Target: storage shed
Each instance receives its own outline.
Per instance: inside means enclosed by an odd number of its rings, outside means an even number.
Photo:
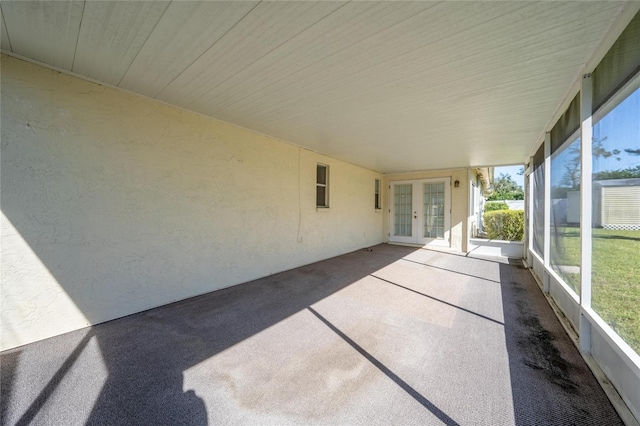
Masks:
[[[599,180],[593,182],[593,201],[594,205],[593,214],[593,221],[595,226],[607,229],[624,230],[640,230],[640,178],[625,179]]]

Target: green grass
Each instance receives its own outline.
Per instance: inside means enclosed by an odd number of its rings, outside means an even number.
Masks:
[[[618,231],[599,229],[593,229],[592,248],[592,308],[640,355],[640,231]],[[560,228],[557,239],[552,238],[552,264],[557,265],[579,265],[580,255],[579,229],[575,228]],[[559,273],[572,288],[579,294],[579,274]]]
[[[595,228],[593,236],[592,293],[592,308],[640,355],[640,231],[609,231]]]

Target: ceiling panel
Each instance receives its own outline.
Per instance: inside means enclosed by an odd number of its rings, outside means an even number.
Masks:
[[[285,113],[278,109],[270,114],[255,114],[254,118],[264,118],[271,123],[291,125],[299,117],[316,114],[323,109],[323,114],[332,112],[339,116],[351,111],[356,114],[370,117],[377,112],[381,117],[372,117],[377,119],[382,118],[390,111],[397,114],[412,108],[437,108],[450,114],[457,111],[456,116],[471,111],[457,100],[470,95],[489,97],[495,96],[496,90],[507,91],[518,96],[525,96],[528,82],[533,81],[534,87],[545,87],[545,82],[554,79],[559,74],[566,83],[567,75],[565,71],[570,70],[569,78],[575,75],[577,68],[584,60],[584,53],[577,52],[572,49],[558,51],[544,60],[536,57],[520,61],[513,65],[505,65],[501,67],[461,64],[454,65],[450,70],[445,69],[438,72],[425,72],[403,79],[382,81],[374,87],[370,87],[365,84],[359,87],[356,81],[350,85],[358,88],[358,92],[342,93],[336,90],[309,96]],[[558,104],[560,94],[549,91],[545,98],[551,104]],[[397,70],[391,74],[402,76],[402,70]],[[593,42],[585,47],[589,49],[595,47]],[[349,126],[355,122],[349,116]],[[504,104],[509,110],[514,106]]]
[[[1,2],[2,9],[10,39],[12,52],[62,69],[71,70],[78,33],[82,17],[84,5],[84,1],[47,1],[41,2],[21,1]]]
[[[158,99],[182,106],[188,105],[208,90],[210,90],[269,53],[310,26],[346,4],[341,2],[262,2],[256,7],[157,96]]]
[[[398,58],[407,53],[473,26],[482,21],[509,10],[523,7],[522,5],[509,3],[502,7],[492,3],[437,3],[433,6],[377,33],[344,49],[337,51],[326,59],[293,75],[289,78],[280,80],[258,91],[254,90],[250,98],[243,100],[238,110],[248,114],[258,111],[266,114],[272,107],[281,108],[284,96],[287,105],[293,104],[299,99],[306,99],[316,93],[323,93],[327,90],[340,87],[339,92],[344,93],[357,91],[351,84],[372,87],[379,83],[378,79],[394,79],[394,74],[383,74],[372,70],[373,66],[383,68],[398,63]],[[232,110],[236,105],[232,102],[226,106]],[[368,78],[375,75],[374,79]]]
[[[249,12],[256,6],[258,2],[243,1],[239,2],[172,2],[145,44],[120,82],[120,87],[149,96],[154,97],[205,52],[217,42]]]
[[[342,58],[336,66],[321,64],[297,80],[283,80],[273,90],[265,89],[260,99],[252,99],[247,103],[251,109],[237,108],[238,114],[256,114],[270,119],[269,112],[288,108],[300,112],[297,102],[306,102],[312,97],[316,106],[319,100],[316,96],[335,102],[341,102],[343,98],[350,98],[368,90],[377,90],[382,86],[394,89],[404,82],[413,91],[421,87],[431,90],[440,83],[440,79],[458,80],[461,74],[475,74],[485,69],[498,74],[504,69],[512,69],[526,73],[521,61],[535,54],[538,60],[556,51],[555,45],[544,45],[543,38],[570,45],[582,44],[584,40],[569,32],[570,39],[558,39],[558,34],[546,35],[544,31],[548,16],[544,16],[542,21],[519,22],[515,18],[522,13],[522,5],[511,13],[505,13],[505,7],[492,8],[493,15],[480,16],[467,8],[462,9],[473,15],[468,31],[458,31],[446,38],[447,30],[455,26],[443,19],[443,28],[437,28],[437,32],[442,38],[435,40],[425,37],[429,44],[424,46],[409,46],[407,39],[412,39],[404,28],[395,43],[384,46],[385,40],[375,40],[386,56],[363,55],[369,46],[355,46],[351,59]],[[529,15],[534,15],[537,7],[548,13],[549,6],[535,4],[524,7]],[[431,16],[427,16],[425,20],[418,21],[417,26],[432,27]],[[591,51],[583,48],[579,53],[582,63]],[[533,37],[520,41],[526,31],[535,32]],[[227,111],[235,111],[235,105],[229,102],[226,106]],[[589,27],[586,31],[592,32],[595,39],[599,32]],[[389,93],[384,93],[379,99],[386,100]],[[568,10],[564,9],[555,11],[559,14]],[[555,62],[555,66],[562,65],[563,61]],[[615,12],[614,8],[609,14],[609,19]],[[432,94],[431,98],[438,99],[437,94]],[[542,45],[539,50],[533,46]]]
[[[160,1],[42,1],[18,2],[1,0],[7,34],[2,34],[3,49],[150,97],[233,123],[360,165],[384,172],[515,163],[524,161],[584,67],[623,10],[632,15],[640,9],[639,2],[609,1],[398,2]]]
[[[593,51],[618,10],[619,5],[600,3],[588,5],[582,17],[590,16],[589,26],[562,17],[575,9],[572,4],[562,3],[549,8],[546,4],[517,4],[510,8],[483,9],[484,15],[477,24],[478,11],[472,11],[467,30],[457,27],[450,36],[441,28],[434,29],[442,37],[437,40],[426,37],[426,47],[407,48],[406,26],[398,33],[395,46],[382,46],[383,52],[390,55],[391,60],[363,55],[368,49],[357,46],[350,58],[342,58],[335,68],[318,63],[316,69],[298,73],[299,81],[283,78],[276,89],[249,90],[257,99],[241,100],[225,99],[224,105],[200,107],[202,112],[244,125],[286,139],[305,134],[305,141],[316,150],[338,152],[340,156],[373,164],[366,151],[349,158],[349,146],[356,143],[352,138],[388,143],[393,138],[397,144],[417,142],[441,126],[445,117],[450,117],[439,140],[449,145],[455,134],[450,127],[463,125],[483,132],[479,139],[498,139],[490,133],[502,133],[503,138],[527,152],[547,122],[551,113],[562,99],[567,87]],[[433,18],[448,28],[452,24],[430,9],[423,20],[416,22],[416,27],[433,27]],[[508,132],[506,122],[518,116],[518,126]],[[453,157],[436,163],[449,166],[456,162]],[[420,169],[418,158],[413,161],[412,169]],[[478,128],[478,123],[491,123],[492,127]],[[497,158],[500,163],[513,162],[513,159]],[[398,171],[377,163],[382,170]],[[360,54],[365,64],[354,63]],[[479,99],[475,104],[466,99],[471,97]],[[539,20],[530,19],[537,13],[541,16]],[[376,40],[378,47],[387,40]],[[455,13],[459,19],[466,15]],[[533,111],[530,105],[538,105]]]
[[[392,26],[397,25],[417,14],[437,4],[433,2],[403,2],[399,3],[381,2],[352,2],[332,13],[329,19],[322,19],[296,37],[281,45],[269,54],[234,75],[223,83],[205,93],[191,104],[191,107],[201,109],[235,103],[267,88],[272,84],[286,79],[290,76],[310,67],[335,54]]]
[[[170,1],[86,1],[80,34],[77,46],[73,71],[79,74],[114,85],[117,85],[148,38],[169,5]]]

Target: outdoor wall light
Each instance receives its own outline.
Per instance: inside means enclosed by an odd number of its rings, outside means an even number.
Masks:
[[[458,188],[460,185],[459,179],[458,181],[457,179],[454,183],[454,187]]]

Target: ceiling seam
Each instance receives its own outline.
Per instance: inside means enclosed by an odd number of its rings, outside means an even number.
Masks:
[[[2,23],[5,29],[6,35],[7,33],[7,38],[9,45],[10,51],[13,52],[13,50],[11,42],[9,33],[8,28],[6,24],[6,19],[4,15],[4,11],[2,9],[2,5],[0,2],[0,10],[2,13]]]
[[[383,32],[410,19],[411,19],[420,14],[440,3],[434,3],[436,4],[412,15],[395,23],[384,28],[379,30],[363,39],[355,42],[339,50],[292,73],[282,77],[268,84],[265,88],[267,88],[280,82],[311,67],[332,57],[348,49],[373,37],[374,37]],[[236,104],[246,98],[245,96],[235,101],[230,105]],[[220,94],[223,94],[232,89],[230,88]]]
[[[440,98],[437,102],[441,103],[448,100],[462,97],[472,95],[476,92],[482,93],[497,87],[505,87],[516,84],[518,80],[512,79],[505,83],[501,82],[496,85],[487,86],[480,89],[466,92],[462,92]],[[320,103],[314,103],[313,108],[308,108],[304,111],[299,111],[294,117],[303,117],[310,114],[315,110],[325,108],[333,104],[342,104],[345,99],[353,98],[353,96],[348,97],[343,97],[319,104]],[[394,112],[401,112],[408,111],[428,105],[434,105],[434,101],[431,100],[413,104]],[[560,69],[570,69],[581,64],[571,64],[573,65],[563,67]],[[453,84],[453,82],[447,82],[445,85],[433,86],[437,88]],[[527,81],[535,80],[536,77],[532,76],[526,78]],[[548,71],[543,74],[548,74],[554,71]],[[424,91],[428,89],[423,88],[419,91]],[[484,74],[489,74],[488,72]]]
[[[379,113],[371,116],[357,120],[354,119],[350,121],[347,127],[356,127],[359,125],[366,125],[372,127],[366,123],[380,123],[380,120],[390,115],[387,113]],[[422,109],[425,105],[429,106],[433,106],[433,103],[425,102],[423,103],[415,104],[400,108],[393,111],[393,116],[401,115]],[[291,128],[292,131],[305,127],[307,124],[300,124]],[[537,90],[545,90],[543,89],[534,89],[523,92],[526,93],[536,93]],[[343,126],[335,126],[334,129],[337,130],[344,128]],[[305,116],[301,116],[300,119],[307,123]],[[313,114],[306,114],[306,116],[313,116]],[[457,97],[464,97],[464,95],[456,96]],[[489,104],[494,106],[495,103]],[[452,97],[453,100],[456,97]]]
[[[424,72],[432,72],[443,66],[452,64],[453,63],[468,59],[468,57],[464,57],[466,58],[452,60],[441,66],[437,66],[433,68],[429,68],[425,69]],[[480,54],[476,56],[489,57],[485,53],[490,51],[494,51],[499,50],[505,48],[503,47],[510,44],[508,43],[500,46],[494,47],[485,50]],[[545,31],[552,31],[567,26],[567,23],[562,23],[545,29]],[[585,19],[604,13],[611,9],[607,9],[587,16],[580,20],[569,21],[572,22],[580,22]],[[575,46],[579,46],[585,43],[578,44],[572,44],[571,47],[566,47],[562,50],[567,50]],[[533,35],[524,39],[534,39],[537,36]],[[493,56],[502,57],[501,53]],[[416,73],[408,75],[413,77]],[[544,57],[539,55],[534,58]],[[519,39],[520,43],[523,39]],[[422,73],[424,71],[421,71],[417,73]],[[455,47],[456,45],[451,46]]]
[[[344,100],[353,98],[355,96],[351,95],[346,95],[336,98],[332,98],[330,101],[322,103],[314,103],[312,108],[309,108],[305,111],[298,110],[295,114],[287,118],[297,117],[301,117],[316,109],[326,107],[335,104],[341,104]],[[409,75],[406,77],[411,77],[433,71],[434,69],[443,68],[450,66],[451,62],[435,68],[419,71]],[[569,50],[579,46],[590,44],[597,40],[591,40],[584,42],[562,49],[561,51]],[[376,87],[376,89],[384,87],[394,86],[398,84],[398,80],[395,80]],[[457,94],[441,98],[439,101],[457,97],[461,94]],[[560,69],[571,68],[583,64],[581,63],[577,64],[573,64]],[[492,71],[489,70],[480,75],[491,75]],[[423,104],[432,104],[434,101],[428,101]],[[450,81],[447,81],[446,84],[454,84]],[[502,80],[498,85],[499,86],[503,84]],[[264,114],[257,116],[262,118]],[[460,60],[467,60],[464,58]],[[439,87],[438,85],[433,87]]]
[[[76,45],[75,45],[73,58],[71,68],[70,70],[73,71],[75,66],[75,62],[79,41],[81,34],[82,23],[84,18],[84,13],[86,6],[86,1],[88,0],[84,0],[83,5],[80,22],[79,24],[78,33],[76,41]]]
[[[120,86],[120,84],[127,73],[141,52],[153,33],[160,22],[173,1],[174,0],[170,0],[156,23],[149,33],[147,37],[130,63],[127,68],[123,73],[115,86]]]
[[[257,7],[263,2],[260,0],[231,27],[222,35],[218,39],[214,41],[212,45],[205,50],[186,67],[178,74],[172,79],[161,89],[155,93],[152,97],[154,99],[168,87],[188,69],[219,42],[221,40],[241,22]]]
[[[306,111],[301,110],[297,110],[295,116],[301,116],[310,110],[329,106],[330,105],[339,103],[345,99],[353,98],[353,94],[336,97],[334,97],[327,101],[322,103],[314,103],[312,107],[306,108]],[[405,83],[415,82],[417,76],[427,73],[432,70],[420,70],[409,75],[410,78],[405,79]],[[397,80],[393,81],[390,81],[376,87],[375,90],[385,87],[392,87],[398,84]],[[277,110],[264,111],[255,117],[263,118],[268,116],[271,114],[277,114]],[[370,96],[372,92],[368,91],[359,94],[358,97],[363,96]],[[448,63],[437,68],[445,68],[451,64]],[[593,43],[592,41],[579,44],[582,45]],[[490,71],[486,71],[484,75],[491,75]],[[452,81],[447,81],[446,84],[452,84]],[[317,93],[322,95],[322,92]],[[570,49],[569,47],[564,50]]]
[[[366,38],[361,40],[346,48],[334,53],[309,66],[311,66],[326,60],[348,48],[355,46],[381,33],[421,14],[432,8],[427,8],[380,31]],[[378,66],[385,63],[394,61],[403,56],[411,54],[428,46],[444,40],[444,38],[440,38],[440,39],[432,41],[403,53],[375,64]],[[517,9],[495,17],[446,37],[447,38],[463,33],[502,17],[519,11],[532,5],[528,4]],[[346,76],[347,77],[352,77],[365,70],[371,69],[368,66],[363,69],[357,70]],[[284,77],[262,88],[265,89],[284,79]],[[308,68],[308,66],[287,76],[286,78],[296,74]],[[236,104],[244,98],[242,98],[229,105],[230,106]],[[442,2],[436,4],[441,4]]]
[[[206,95],[235,76],[235,74],[239,74],[276,50],[282,46],[286,44],[328,17],[335,13],[346,6],[352,2],[349,0],[342,5],[300,31],[275,47],[252,62],[237,72],[208,90],[197,98],[190,102],[187,106],[192,104]]]
[[[426,72],[431,72],[435,69],[442,68],[449,65],[453,62],[449,62],[447,63],[435,68],[428,68],[424,70],[417,71],[406,77],[413,77],[411,76],[422,74]],[[333,98],[330,102],[320,105],[314,105],[314,107],[321,106],[325,106],[334,103],[338,102],[339,99],[343,99],[348,96],[344,96],[338,99]],[[270,113],[270,112],[264,110],[256,117],[263,117]],[[397,84],[397,81],[387,82],[386,85],[393,85]],[[595,16],[601,13],[603,13],[606,11],[601,11],[588,16]],[[591,41],[587,42],[581,43],[576,46],[579,46],[593,42]],[[350,77],[357,74],[362,71],[358,71],[347,77]],[[466,57],[456,61],[468,59]],[[554,26],[553,29],[560,27],[558,26]],[[401,55],[400,56],[406,55],[408,52]],[[571,49],[568,47],[563,50]],[[509,12],[510,13],[517,12],[515,11]],[[299,115],[302,115],[299,110]],[[611,9],[606,9],[609,10]]]
[[[334,129],[340,129],[346,126],[347,129],[373,122],[380,126],[380,120],[384,119],[389,114],[378,113],[367,117],[361,117],[358,119],[351,120],[348,125],[339,125],[341,126],[336,125]],[[401,116],[407,113],[412,113],[417,114],[419,111],[419,107],[424,105],[420,104],[418,108],[412,107],[404,107],[399,109],[393,113],[394,117],[399,115]],[[491,111],[501,111],[499,104],[495,101],[490,104],[486,107]],[[301,123],[292,128],[292,130],[298,129],[306,126],[309,120],[303,117],[301,119]],[[539,91],[545,89],[531,89],[526,91],[529,94],[539,93]],[[544,105],[545,101],[536,101],[536,105],[543,103]],[[374,128],[377,126],[366,125],[370,128]],[[478,114],[472,115],[469,117],[477,116]]]

